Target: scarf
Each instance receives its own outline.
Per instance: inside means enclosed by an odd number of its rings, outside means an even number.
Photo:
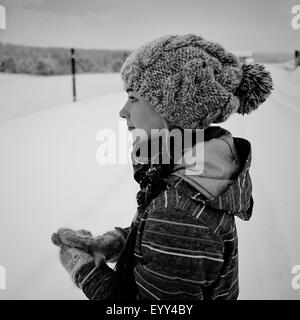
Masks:
[[[160,142],[149,139],[145,142],[150,149],[152,144],[159,143],[159,151],[152,157],[148,157],[148,161],[138,162],[136,160],[135,154],[138,150],[137,146],[132,151],[131,156],[133,168],[133,172],[134,179],[140,184],[140,189],[136,196],[137,205],[136,219],[133,220],[126,242],[119,255],[115,268],[115,272],[111,280],[109,291],[105,299],[112,300],[133,301],[137,300],[137,295],[138,291],[134,275],[134,252],[139,221],[144,211],[152,200],[167,186],[166,182],[161,178],[168,176],[174,168],[174,142],[168,146],[159,138]],[[204,130],[204,141],[217,137],[224,134],[224,129],[220,127],[210,127]],[[166,150],[170,156],[170,163],[166,164],[161,161],[165,155]],[[196,131],[193,129],[193,136],[192,147],[196,142]],[[158,162],[154,160],[159,160]]]

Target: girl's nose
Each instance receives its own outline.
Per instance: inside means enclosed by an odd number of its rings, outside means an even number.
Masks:
[[[126,105],[124,105],[124,107],[119,111],[119,115],[121,118],[125,118],[125,120],[128,116],[128,111],[126,109]]]

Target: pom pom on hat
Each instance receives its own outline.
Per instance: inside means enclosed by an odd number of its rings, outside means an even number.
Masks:
[[[125,61],[121,69],[121,77],[124,82],[124,89],[130,88],[135,91],[154,107],[154,109],[173,125],[183,128],[206,128],[212,123],[218,123],[226,121],[233,113],[247,114],[258,108],[258,105],[265,101],[273,89],[271,74],[261,64],[242,64],[237,57],[223,48],[220,44],[206,40],[201,36],[194,34],[186,34],[184,35],[166,35],[149,42],[134,51]]]
[[[240,106],[236,113],[243,114],[248,114],[257,109],[260,104],[264,102],[271,93],[274,88],[273,87],[272,79],[270,74],[263,65],[257,63],[253,64],[242,64],[242,71],[243,75],[240,83],[234,94],[239,98],[240,102]]]

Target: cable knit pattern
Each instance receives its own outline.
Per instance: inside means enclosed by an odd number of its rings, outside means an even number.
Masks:
[[[184,35],[166,35],[145,44],[133,52],[125,61],[121,69],[121,77],[124,83],[124,89],[130,88],[134,90],[153,106],[155,110],[168,120],[171,124],[180,126],[182,128],[206,128],[212,123],[224,122],[232,114],[236,112],[242,114],[249,113],[254,110],[269,96],[272,89],[272,78],[261,64],[249,65],[242,64],[236,56],[226,50],[218,43],[210,42],[195,34],[188,34]]]

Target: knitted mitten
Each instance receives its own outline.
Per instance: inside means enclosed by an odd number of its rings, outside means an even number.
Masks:
[[[85,230],[74,231],[66,228],[62,228],[57,231],[57,234],[61,242],[68,246],[83,250],[90,254],[94,256],[97,264],[99,260],[101,261],[103,254],[105,257],[107,262],[115,262],[126,240],[127,232],[123,229],[115,226],[115,229],[107,232],[100,236],[94,238],[90,232]]]
[[[95,265],[95,260],[93,256],[82,250],[72,247],[67,246],[62,243],[56,232],[52,236],[52,242],[56,245],[60,247],[60,260],[63,266],[70,275],[73,282],[78,286],[77,277],[81,269],[88,264]],[[100,255],[98,255],[98,264],[105,262],[105,258],[102,254],[102,258],[100,260]]]
[[[57,230],[57,235],[62,243],[68,246],[83,250],[87,252],[88,253],[92,254],[92,244],[94,237],[93,239],[92,233],[88,231],[83,229],[76,231],[66,228],[61,228]]]
[[[112,230],[106,232],[102,235],[95,238],[93,242],[93,252],[97,252],[99,251],[103,253],[106,258],[107,261],[112,262],[116,262],[117,259],[125,243],[127,235],[125,231],[122,228],[116,227]]]

